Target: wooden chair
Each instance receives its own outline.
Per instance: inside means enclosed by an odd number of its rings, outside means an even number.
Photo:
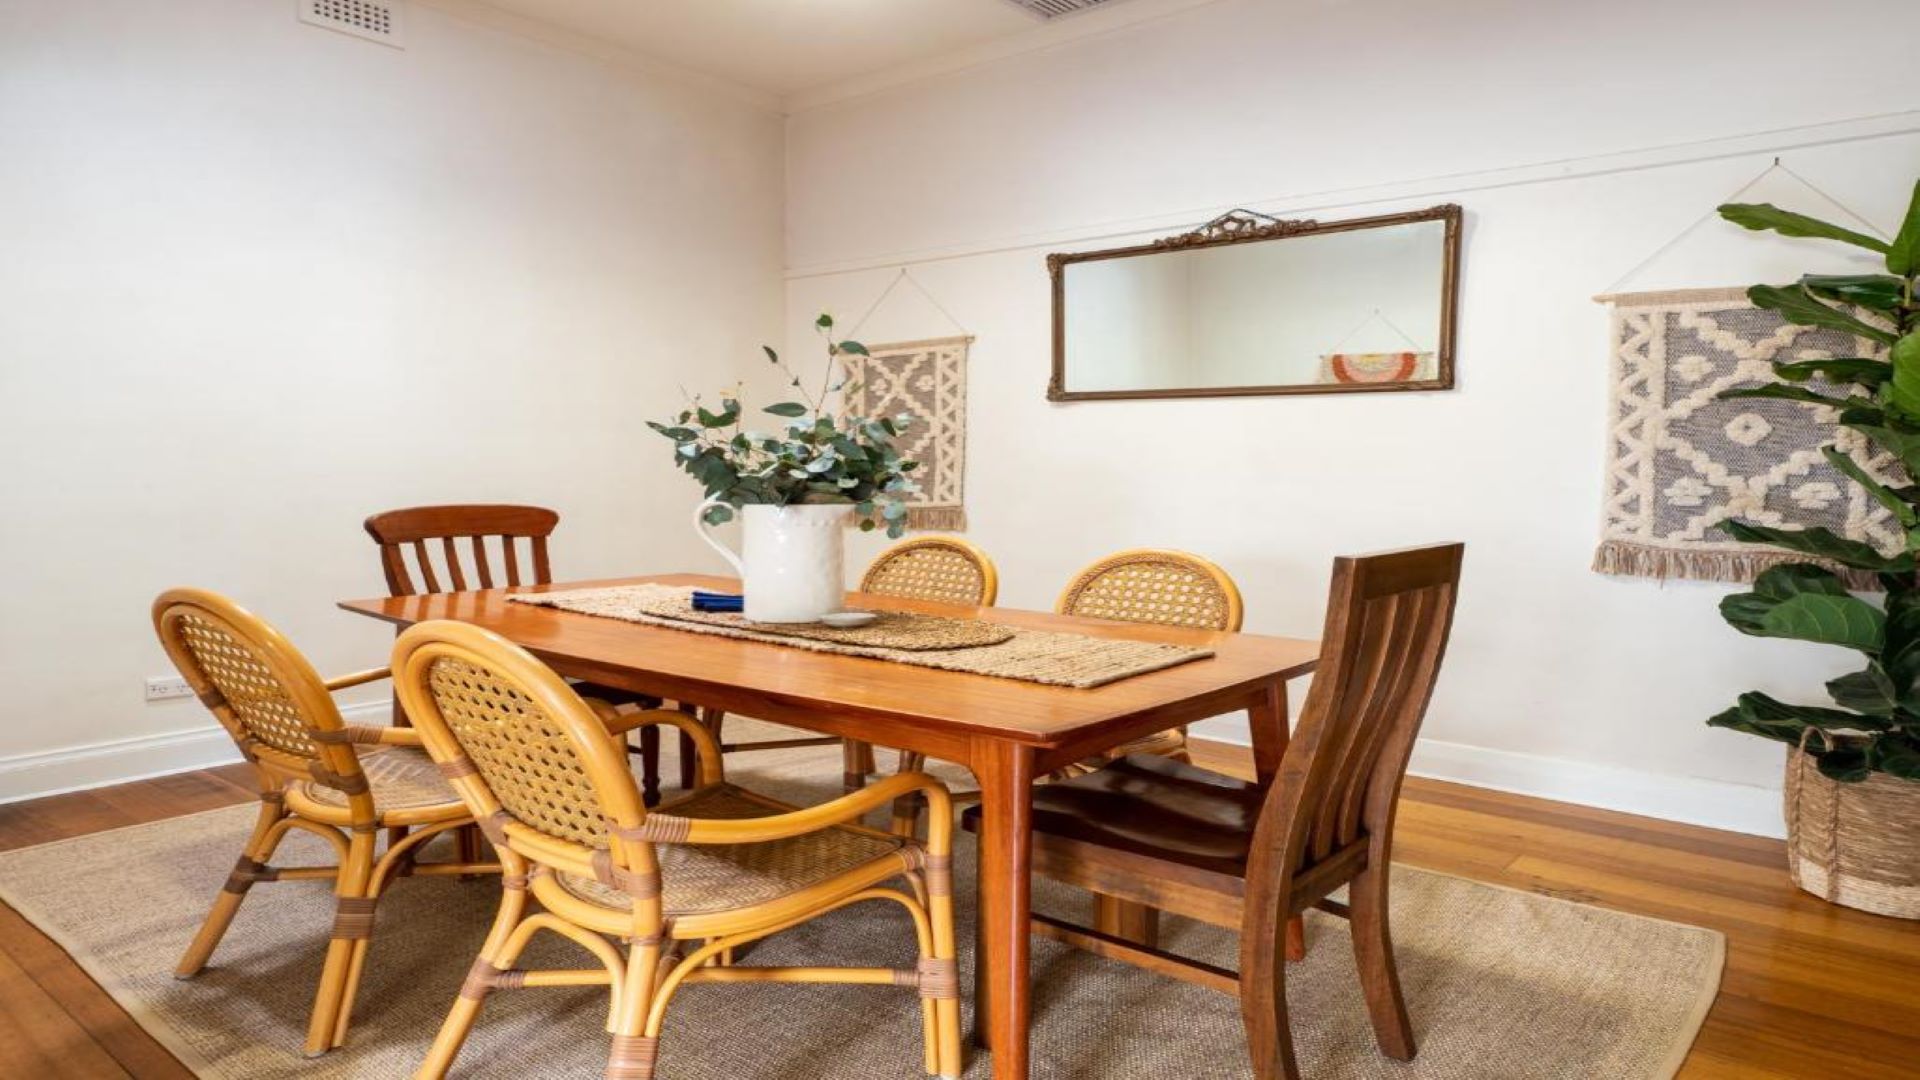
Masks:
[[[585,703],[568,684],[523,649],[477,626],[437,620],[402,633],[393,660],[402,699],[430,753],[492,839],[504,866],[502,907],[419,1075],[439,1078],[449,1069],[489,992],[506,988],[605,984],[611,991],[609,1078],[652,1079],[664,1012],[681,986],[700,983],[771,982],[857,983],[914,987],[922,998],[926,1071],[954,1078],[962,1072],[952,903],[951,828],[936,823],[925,845],[857,825],[862,815],[910,790],[949,810],[945,789],[927,774],[898,775],[821,806],[800,810],[727,784],[716,739],[694,717],[664,709],[617,717]],[[762,968],[733,964],[734,949],[865,899],[890,901],[904,908],[921,956],[915,969],[824,967]],[[697,790],[648,810],[609,726],[620,725],[672,725],[697,746],[701,770]],[[545,929],[587,948],[599,964],[584,970],[519,970],[516,965],[529,939]],[[905,878],[910,892],[884,885]]]
[[[1283,926],[1313,906],[1349,919],[1362,986],[1378,1043],[1387,1056],[1410,1061],[1416,1046],[1396,971],[1388,921],[1392,827],[1401,783],[1444,654],[1455,604],[1463,545],[1449,544],[1335,561],[1322,655],[1301,721],[1269,787],[1243,783],[1164,756],[1131,755],[1093,773],[1035,789],[1033,816],[1035,872],[1149,908],[1175,912],[1242,932],[1238,973],[1184,959],[1121,936],[1035,915],[1036,932],[1094,952],[1239,996],[1256,1078],[1298,1077],[1287,1013]],[[1327,898],[1344,884],[1350,892],[1346,905]]]
[[[868,567],[859,586],[860,592],[973,606],[991,606],[997,597],[997,569],[985,552],[962,538],[947,536],[929,536],[902,542],[881,553]],[[728,744],[723,738],[725,712],[708,708],[699,715],[720,742],[723,753],[841,743],[843,747],[843,782],[847,791],[858,789],[876,769],[871,745],[835,737],[811,737]],[[899,772],[916,771],[925,763],[922,755],[902,755]],[[683,771],[688,768],[689,755],[683,757]]]
[[[304,1046],[309,1057],[343,1044],[374,924],[376,901],[397,876],[499,872],[497,862],[422,863],[415,860],[423,843],[473,820],[457,793],[438,775],[411,729],[346,726],[329,693],[388,677],[384,668],[324,681],[291,643],[263,621],[222,596],[201,590],[175,589],[162,594],[153,605],[153,620],[161,642],[176,666],[254,768],[260,791],[259,816],[232,873],[176,969],[177,978],[191,978],[202,970],[254,883],[306,879],[333,879],[336,914]],[[328,842],[339,859],[336,866],[273,867],[268,863],[289,830],[311,831]],[[376,859],[377,832],[383,828],[394,838]]]
[[[493,504],[458,504],[404,508],[376,514],[365,519],[364,528],[377,544],[390,596],[406,596],[443,591],[441,573],[436,570],[434,557],[437,552],[447,592],[552,582],[547,541],[559,523],[559,514],[543,507]],[[658,801],[660,780],[658,729],[646,728],[632,752],[642,758],[643,792],[650,803]],[[658,699],[607,686],[580,683],[581,692],[614,705],[652,708],[662,704]],[[489,543],[498,553],[500,574],[497,579],[489,555]],[[692,759],[691,743],[682,743],[682,759]],[[525,546],[527,553],[524,571],[518,548]],[[396,697],[396,715],[401,715]]]

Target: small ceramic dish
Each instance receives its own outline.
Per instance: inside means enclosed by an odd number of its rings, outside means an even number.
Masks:
[[[868,625],[876,621],[878,617],[876,613],[861,611],[842,611],[829,613],[821,616],[820,620],[823,624],[837,628],[854,628]]]

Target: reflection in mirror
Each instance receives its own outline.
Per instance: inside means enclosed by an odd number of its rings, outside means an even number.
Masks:
[[[1450,206],[1408,214],[1341,222],[1280,222],[1237,211],[1196,232],[1139,247],[1052,257],[1055,311],[1054,399],[1328,392],[1449,388],[1452,384],[1452,333],[1460,209]]]

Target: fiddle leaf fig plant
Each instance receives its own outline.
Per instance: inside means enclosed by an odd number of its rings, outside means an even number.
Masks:
[[[1920,183],[1916,183],[1911,203],[1897,236],[1890,242],[1766,204],[1730,204],[1718,208],[1722,218],[1749,229],[1844,243],[1883,256],[1886,274],[1806,275],[1792,285],[1754,285],[1748,300],[1794,324],[1835,329],[1887,348],[1885,357],[1826,358],[1774,364],[1775,384],[1724,391],[1722,398],[1775,398],[1824,407],[1837,427],[1849,429],[1901,463],[1907,483],[1883,483],[1836,446],[1824,447],[1825,458],[1889,511],[1904,533],[1902,550],[1889,553],[1818,527],[1793,529],[1729,520],[1720,527],[1733,538],[1814,557],[1877,582],[1885,594],[1881,603],[1861,598],[1827,565],[1794,562],[1769,569],[1757,577],[1751,591],[1725,597],[1719,608],[1729,625],[1749,635],[1797,639],[1859,652],[1867,667],[1826,683],[1835,707],[1788,704],[1756,691],[1740,695],[1734,706],[1711,718],[1709,724],[1787,742],[1815,756],[1820,772],[1836,781],[1861,782],[1876,772],[1920,783],[1920,514],[1920,357]],[[1838,393],[1824,393],[1804,384],[1816,380]]]
[[[832,316],[822,313],[814,326],[825,342],[828,363],[817,387],[794,372],[771,347],[762,346],[766,358],[802,400],[776,402],[761,412],[786,422],[770,433],[747,427],[738,390],[723,394],[716,412],[696,397],[668,422],[648,421],[648,427],[674,442],[676,463],[698,481],[710,498],[721,500],[701,515],[709,525],[729,521],[741,505],[851,504],[864,532],[880,528],[896,539],[904,533],[908,509],[903,500],[919,490],[909,475],[919,464],[902,458],[896,439],[915,422],[911,413],[872,418],[839,408],[857,389],[842,357],[868,354],[864,345],[854,340],[835,340]]]

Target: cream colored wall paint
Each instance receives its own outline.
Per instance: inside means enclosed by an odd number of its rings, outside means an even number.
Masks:
[[[680,385],[724,378],[780,325],[781,134],[777,116],[469,24],[416,4],[403,52],[296,23],[292,3],[17,0],[0,7],[0,508],[0,557],[8,592],[0,607],[0,757],[203,726],[211,720],[195,703],[142,704],[141,680],[170,670],[147,625],[147,605],[162,587],[190,583],[228,592],[279,624],[328,672],[383,663],[391,632],[333,609],[335,600],[384,591],[361,518],[383,508],[427,502],[528,501],[559,509],[555,570],[572,577],[719,565],[685,528],[690,486],[640,420],[678,406]]]
[[[1846,659],[1811,646],[1742,638],[1720,623],[1714,607],[1725,586],[1604,579],[1587,572],[1598,520],[1607,379],[1605,310],[1588,299],[1764,168],[1771,154],[1468,193],[1457,392],[1428,394],[1048,405],[1048,310],[1044,247],[927,262],[912,271],[973,333],[968,534],[1000,559],[1004,603],[1045,608],[1074,568],[1105,551],[1139,545],[1186,547],[1219,559],[1247,589],[1251,630],[1312,636],[1323,618],[1327,568],[1333,555],[1447,538],[1469,543],[1467,578],[1451,660],[1425,734],[1490,759],[1627,770],[1596,775],[1631,809],[1684,815],[1661,791],[1753,791],[1741,828],[1778,828],[1762,789],[1778,785],[1778,746],[1705,728],[1701,721],[1748,687],[1813,701]],[[1195,207],[1208,214],[1273,193],[1502,167],[1841,119],[1867,101],[1887,112],[1920,106],[1899,55],[1920,24],[1911,5],[1850,3],[1819,24],[1758,19],[1753,5],[1346,4],[1280,14],[1278,5],[1221,2],[1177,19],[800,115],[789,126],[789,343],[821,307],[857,316],[888,281],[890,269],[811,276],[805,267],[959,244],[980,246]],[[1846,255],[1706,225],[1628,286],[1733,285],[1862,264]],[[1797,149],[1788,164],[1884,225],[1895,221],[1920,165],[1920,135]],[[869,342],[950,332],[944,316],[902,289],[859,334]],[[1829,210],[1777,174],[1749,197]],[[1286,40],[1360,40],[1365,50],[1287,49]],[[1411,209],[1421,202],[1328,208],[1321,217]],[[913,162],[910,184],[897,169],[846,168],[855,161]],[[849,557],[859,565],[881,545],[864,537]]]

